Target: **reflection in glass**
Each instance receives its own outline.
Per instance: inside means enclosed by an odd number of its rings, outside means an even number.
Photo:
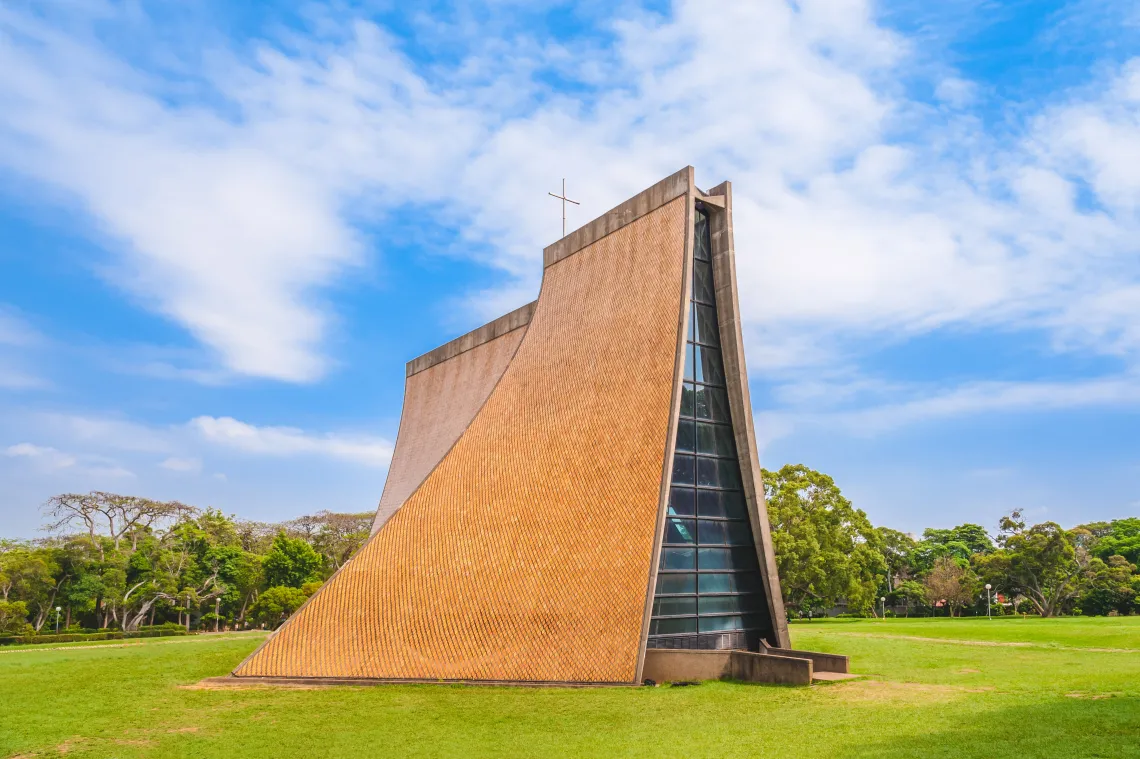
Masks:
[[[672,598],[668,597],[660,598],[656,598],[653,603],[652,616],[666,616],[689,615],[695,614],[697,610],[696,597],[686,597]]]
[[[663,548],[660,568],[663,570],[688,570],[695,569],[695,550],[691,548]]]
[[[715,311],[711,305],[693,304],[692,308],[691,341],[711,345],[719,345],[719,339]]]
[[[711,238],[707,214],[702,211],[698,211],[694,224],[694,258],[698,260],[707,261],[711,258],[710,244]]]
[[[747,519],[747,511],[743,493],[736,491],[723,491],[699,490],[697,496],[697,512],[700,516],[717,517],[736,519]],[[687,514],[692,512],[683,512]]]
[[[756,597],[752,595],[730,595],[728,596],[713,596],[700,598],[698,610],[700,614],[737,614],[756,611]],[[691,612],[677,612],[681,613],[693,613]]]
[[[759,576],[753,573],[701,573],[698,579],[698,592],[702,594],[735,593],[743,593],[759,591]]]
[[[699,531],[700,543],[703,545],[725,545],[727,542],[727,531],[725,522],[701,520],[699,523]]]
[[[667,521],[664,542],[667,544],[696,544],[696,524],[694,520],[686,520],[674,518],[669,518]]]
[[[653,619],[651,623],[650,635],[656,635],[680,634],[697,632],[697,621],[695,617],[688,618],[673,618]]]
[[[673,514],[686,516],[694,514],[694,503],[696,491],[690,488],[673,486],[670,490],[669,507],[669,514]]]
[[[697,423],[697,452],[710,455],[725,457],[735,456],[735,448],[733,438],[732,428],[728,426],[705,423]]]
[[[699,632],[713,632],[739,629],[743,629],[743,618],[740,616],[723,616],[719,617],[701,617],[699,621]]]
[[[696,390],[693,384],[687,382],[682,385],[682,392],[680,414],[681,417],[694,417],[694,408],[696,400]]]
[[[697,457],[697,484],[702,486],[729,489],[740,489],[741,485],[739,477],[738,466],[735,460],[727,459],[716,459]]]
[[[676,450],[679,452],[692,452],[696,450],[696,435],[693,421],[681,419],[678,424],[677,433]]]
[[[694,483],[694,458],[690,455],[675,455],[672,476],[672,483],[682,485],[686,484],[691,485]]]
[[[692,298],[694,302],[698,302],[710,304],[715,302],[713,283],[712,268],[710,264],[703,261],[698,260],[694,262],[694,274]]]
[[[724,386],[725,380],[719,349],[706,346],[688,346],[694,350],[694,377],[696,381],[708,384]]]
[[[696,592],[697,588],[697,576],[694,574],[660,574],[658,578],[657,591],[657,595],[680,594],[691,594]]]

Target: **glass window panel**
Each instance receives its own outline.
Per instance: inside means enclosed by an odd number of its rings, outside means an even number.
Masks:
[[[652,616],[670,616],[691,615],[696,613],[696,597],[667,597],[665,598],[658,598],[654,600],[652,612]]]
[[[759,589],[759,576],[751,573],[711,573],[698,575],[698,589],[701,594],[730,593],[753,592]],[[660,575],[664,577],[668,575]]]
[[[724,385],[725,379],[719,349],[702,346],[691,346],[694,350],[694,377],[696,381],[714,385]]]
[[[658,574],[656,594],[660,595],[677,594],[690,594],[696,592],[697,583],[695,574]]]
[[[661,567],[662,570],[690,570],[695,568],[695,549],[689,548],[662,548]]]
[[[696,435],[693,421],[683,419],[678,422],[676,448],[677,452],[693,452],[696,448]]]
[[[667,522],[664,542],[668,544],[694,544],[696,541],[696,524],[694,520],[686,520],[674,518],[669,518]]]
[[[748,522],[740,521],[742,522],[733,522],[721,523],[726,525],[726,542],[730,545],[740,545],[742,546],[753,545],[753,541],[751,532],[751,528]]]
[[[758,598],[754,595],[729,595],[722,596],[701,597],[699,601],[699,614],[738,614],[755,611],[757,607]],[[682,613],[692,613],[690,612],[678,612]]]
[[[751,548],[706,548],[702,547],[698,549],[698,569],[703,570],[740,570],[755,571],[758,567],[755,551]]]
[[[735,456],[735,451],[732,430],[729,426],[698,422],[696,426],[697,440],[697,452],[704,454],[726,457]]]
[[[747,512],[743,494],[735,491],[720,491],[700,490],[697,495],[697,512],[699,516],[718,517],[737,519],[747,519]]]
[[[692,633],[697,632],[697,621],[695,617],[689,618],[671,618],[652,620],[650,634],[657,635],[662,635]]]
[[[711,418],[711,410],[709,407],[709,401],[707,395],[708,387],[703,386],[695,386],[694,397],[694,415],[698,418],[706,419]]]
[[[690,417],[694,416],[694,411],[696,399],[696,387],[690,383],[683,383],[680,413],[681,417]]]
[[[699,529],[699,543],[703,545],[725,545],[727,542],[727,531],[724,522],[701,520],[698,525]]]
[[[740,489],[740,481],[736,459],[714,459],[698,457],[697,462],[697,483],[702,486],[711,487],[717,487],[725,489]]]
[[[695,303],[692,306],[692,325],[691,339],[695,342],[713,345],[720,345],[714,306]]]
[[[701,260],[710,260],[710,248],[711,236],[708,223],[708,218],[706,213],[702,211],[697,211],[694,226],[694,257]]]
[[[675,455],[674,460],[672,478],[672,483],[681,485],[685,484],[692,485],[694,482],[694,460],[692,456],[688,455]]]
[[[711,264],[705,261],[697,260],[694,263],[694,278],[693,285],[692,300],[707,303],[714,303],[714,298],[713,277]]]
[[[731,569],[733,566],[729,549],[717,548],[699,548],[699,569],[704,570]]]
[[[669,513],[684,516],[690,516],[694,514],[694,504],[696,491],[691,488],[673,486],[670,491],[669,508]]]
[[[727,397],[724,388],[706,386],[695,386],[693,407],[697,418],[723,422],[729,422],[730,418]]]
[[[728,400],[724,389],[715,387],[704,387],[704,407],[707,415],[701,418],[709,418],[716,421],[731,422]]]
[[[694,378],[694,368],[695,364],[694,351],[695,349],[693,344],[687,342],[686,347],[684,374],[684,379],[692,381]]]
[[[714,632],[719,631],[743,629],[743,618],[740,616],[726,616],[722,617],[701,617],[699,621],[699,632]]]

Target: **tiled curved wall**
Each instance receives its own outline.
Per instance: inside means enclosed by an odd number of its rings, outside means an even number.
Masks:
[[[239,676],[453,679],[567,682],[634,682],[644,617],[674,382],[688,196],[681,196],[546,268],[540,300],[524,339],[491,396],[445,458],[365,547],[265,644],[234,671]]]
[[[407,379],[399,432],[393,457],[372,529],[373,534],[378,531],[425,479],[452,447],[488,398],[507,367],[526,331],[525,325],[406,378]]]

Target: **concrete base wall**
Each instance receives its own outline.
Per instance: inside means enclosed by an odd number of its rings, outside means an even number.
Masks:
[[[646,652],[646,657],[643,677],[658,682],[673,682],[727,679],[761,683],[792,685],[811,685],[813,666],[811,659],[742,651],[700,651],[651,649]]]
[[[814,672],[822,672],[849,673],[849,657],[842,655],[838,655],[790,649],[768,647],[764,652],[778,656],[808,659],[812,661]]]

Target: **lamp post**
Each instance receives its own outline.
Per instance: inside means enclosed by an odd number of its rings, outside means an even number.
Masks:
[[[991,592],[992,586],[990,583],[986,583],[984,587],[985,587],[987,599],[987,618],[991,620]]]
[[[60,619],[60,615],[62,608],[58,605],[55,609],[57,618],[56,621],[56,635],[60,634],[59,633]]]
[[[880,598],[881,606],[881,615],[884,620],[885,618],[885,596]]]

